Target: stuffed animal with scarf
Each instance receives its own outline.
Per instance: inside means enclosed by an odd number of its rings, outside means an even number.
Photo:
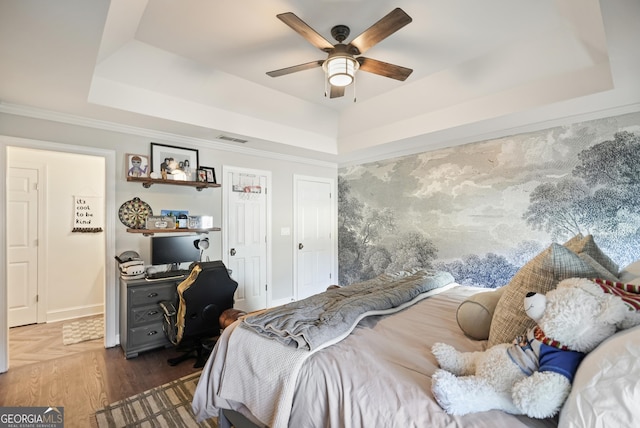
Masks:
[[[619,293],[605,292],[601,284],[582,278],[572,278],[560,282],[556,288],[546,294],[528,293],[524,300],[524,307],[528,316],[537,322],[537,326],[508,344],[496,345],[482,352],[459,352],[449,345],[442,343],[435,344],[431,349],[441,367],[432,376],[432,391],[437,401],[448,414],[459,415],[496,409],[513,414],[522,414],[535,418],[548,418],[557,414],[570,392],[572,380],[584,356],[621,328],[627,328],[640,323],[638,312],[624,302]]]

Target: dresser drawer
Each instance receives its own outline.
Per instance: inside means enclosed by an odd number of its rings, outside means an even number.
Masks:
[[[168,342],[164,334],[162,323],[155,323],[153,324],[131,328],[129,330],[129,347],[134,348],[143,347],[149,345],[162,345]]]
[[[164,283],[162,284],[156,284],[144,286],[133,287],[129,288],[129,303],[132,307],[139,306],[156,304],[161,301],[166,300],[174,301],[176,298],[176,291],[177,283]]]
[[[158,303],[167,300],[177,302],[177,287],[181,280],[172,279],[149,281],[142,279],[127,280],[121,277],[120,282],[120,343],[126,358],[135,358],[141,352],[163,347],[170,346],[170,342],[166,338],[163,329],[163,312]]]
[[[155,323],[163,321],[163,315],[162,310],[159,305],[155,304],[154,305],[144,306],[138,306],[131,309],[131,320],[130,318],[131,327],[136,327],[142,324],[146,324],[151,322],[155,322]]]

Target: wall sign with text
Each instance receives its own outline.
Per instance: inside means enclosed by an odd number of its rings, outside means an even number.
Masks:
[[[73,224],[72,232],[93,233],[102,232],[104,227],[103,208],[103,201],[101,197],[87,196],[74,196],[74,201]]]

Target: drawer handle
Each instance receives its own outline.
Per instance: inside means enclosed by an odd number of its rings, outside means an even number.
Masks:
[[[157,334],[157,331],[150,331],[146,334],[149,336],[151,336]]]
[[[156,310],[152,310],[148,312],[147,315],[151,315],[149,316],[157,314],[159,312]]]
[[[146,297],[150,298],[157,297],[158,295],[158,293],[154,292],[151,293],[147,295],[149,296]]]

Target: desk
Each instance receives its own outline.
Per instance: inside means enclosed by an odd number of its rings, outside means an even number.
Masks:
[[[127,280],[120,277],[120,344],[127,358],[137,357],[139,352],[171,345],[171,343],[167,340],[163,330],[163,314],[158,302],[165,300],[177,301],[177,286],[184,278],[171,278],[152,280],[143,279]]]

